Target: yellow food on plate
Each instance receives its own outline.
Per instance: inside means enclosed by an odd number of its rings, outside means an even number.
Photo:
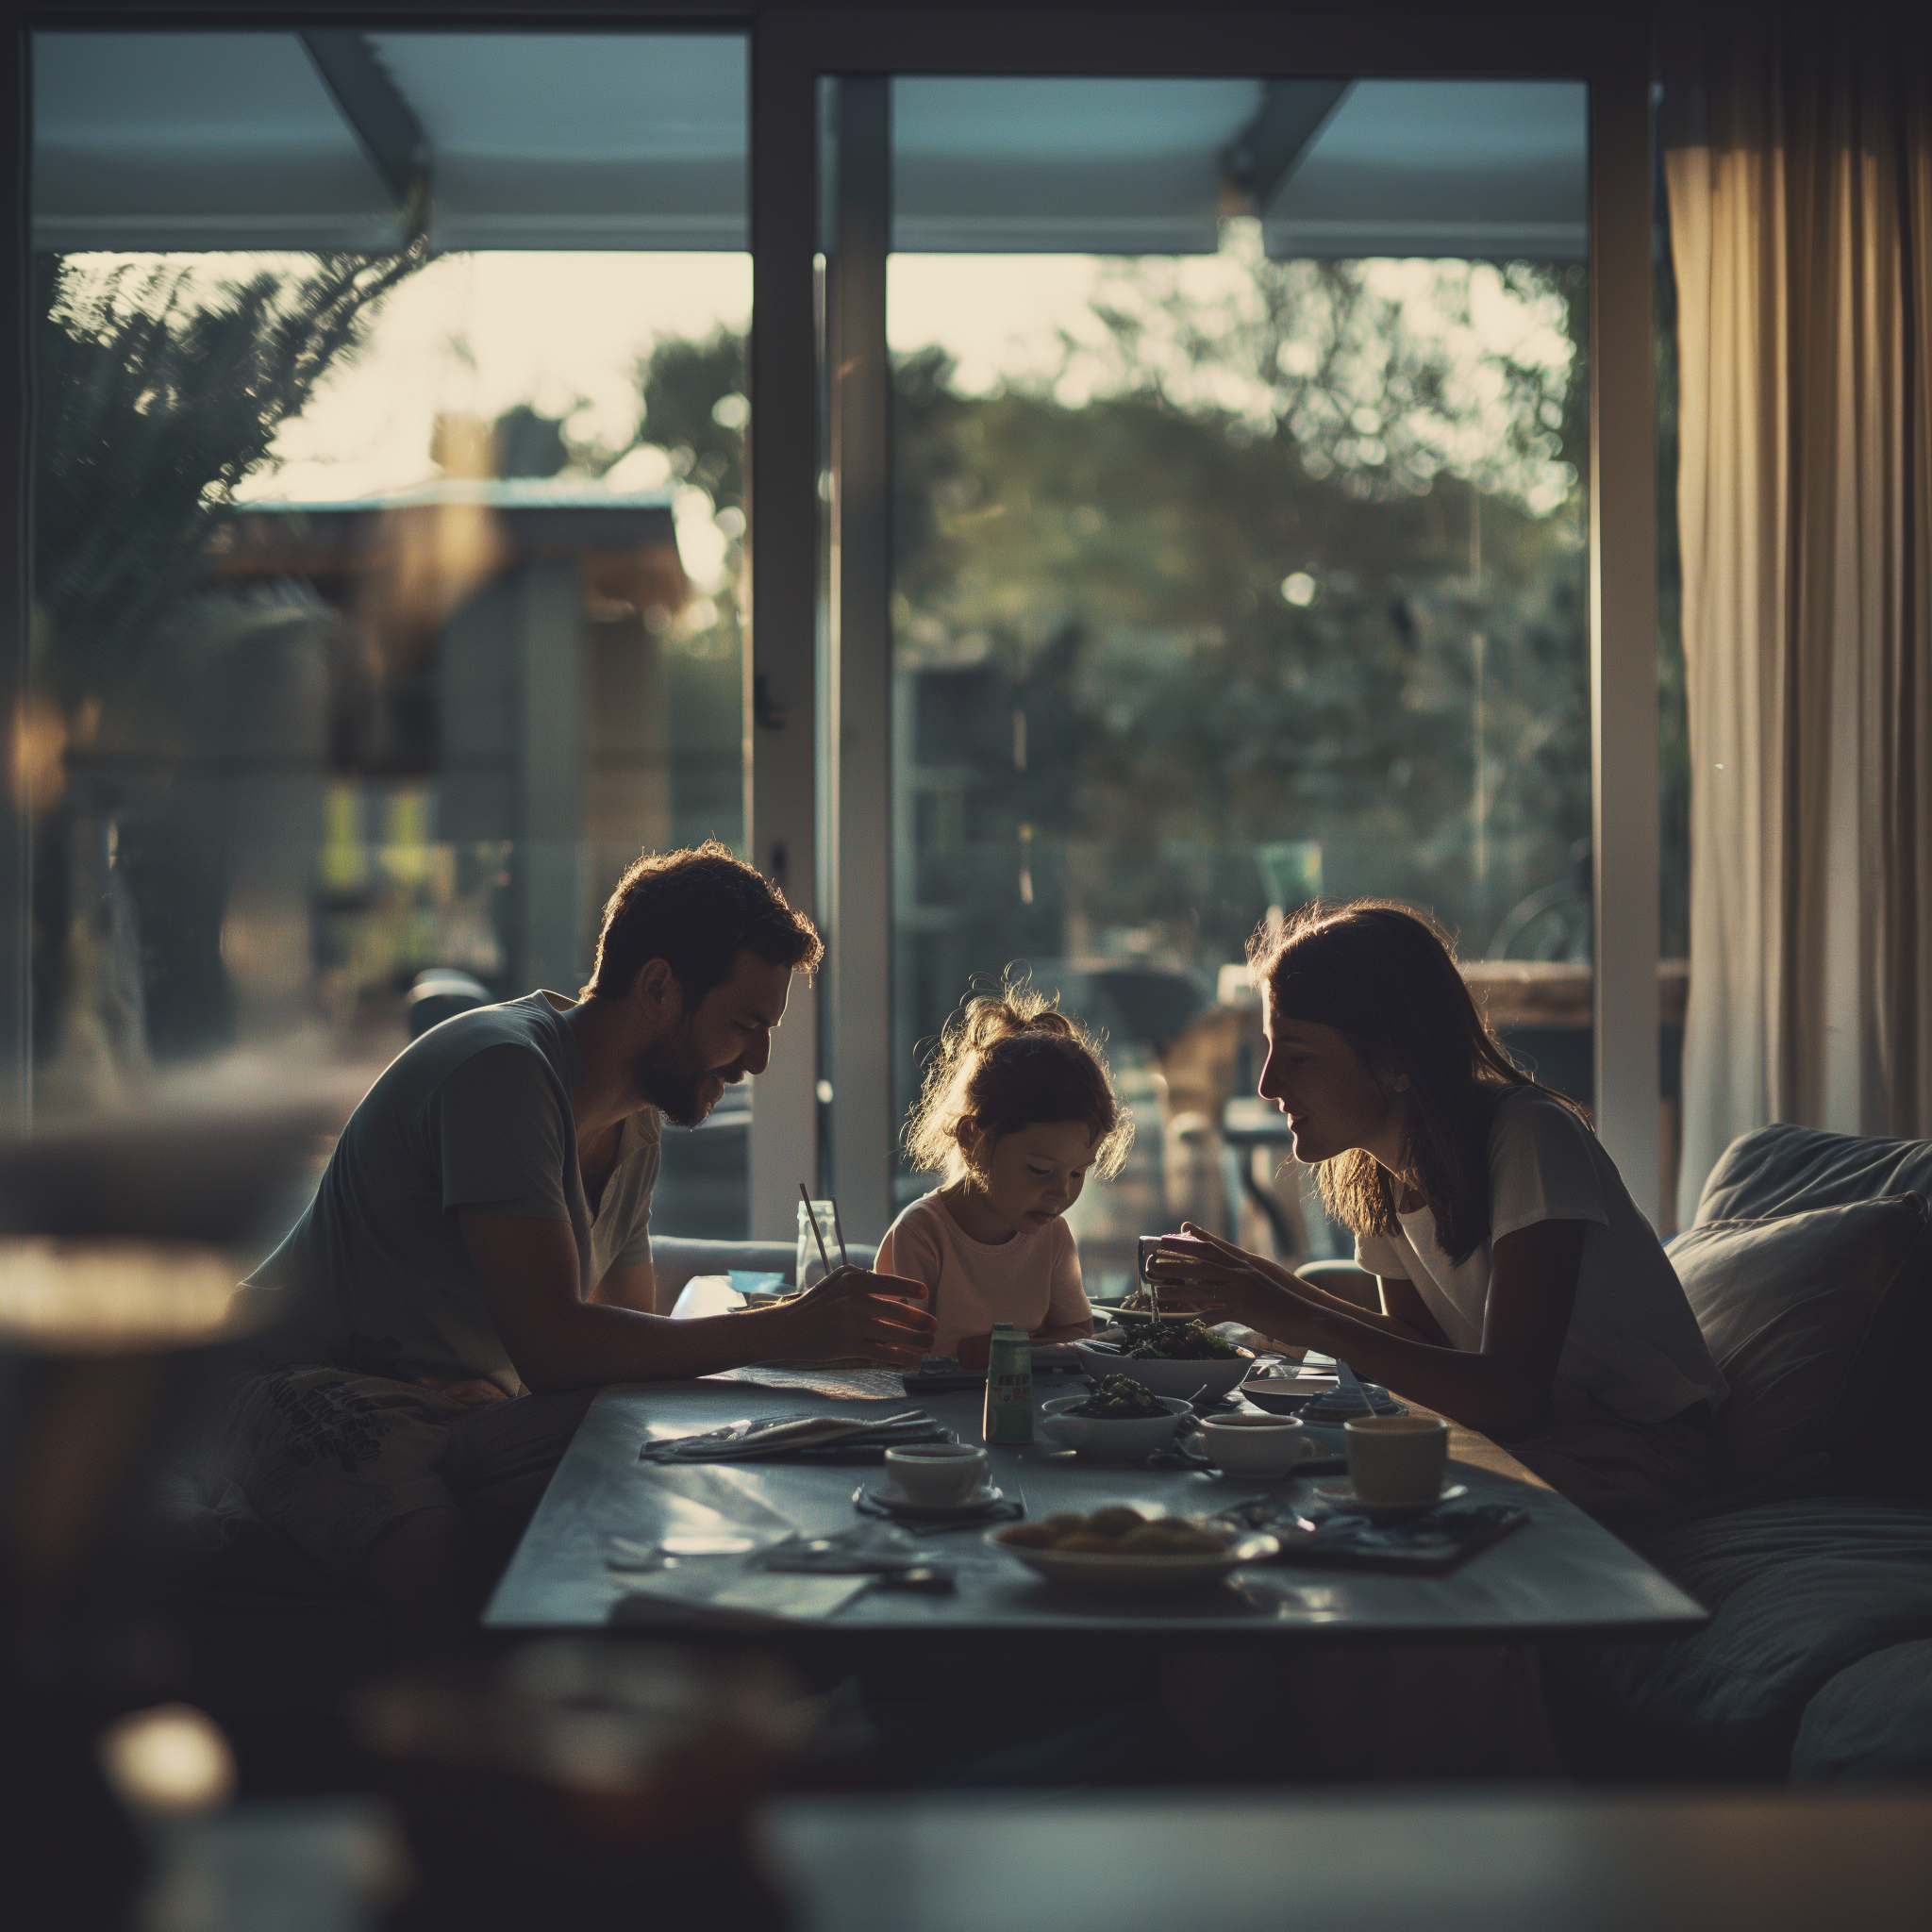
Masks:
[[[1120,1550],[1128,1554],[1172,1556],[1218,1554],[1223,1547],[1222,1540],[1191,1524],[1176,1520],[1149,1524],[1128,1534],[1120,1543]]]
[[[1089,1533],[1109,1538],[1123,1536],[1142,1525],[1149,1520],[1138,1510],[1128,1506],[1108,1506],[1093,1512],[1085,1519],[1084,1526]]]
[[[1005,1543],[1018,1547],[1049,1548],[1057,1547],[1060,1538],[1068,1532],[1063,1524],[1058,1525],[1054,1518],[1036,1523],[1020,1523],[1005,1532],[1000,1541]]]

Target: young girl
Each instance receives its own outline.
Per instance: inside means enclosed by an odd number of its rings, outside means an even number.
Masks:
[[[1257,1089],[1288,1116],[1296,1160],[1320,1166],[1320,1188],[1331,1212],[1356,1232],[1357,1266],[1380,1278],[1381,1310],[1369,1311],[1192,1226],[1164,1244],[1156,1265],[1165,1299],[1336,1357],[1432,1409],[1510,1444],[1513,1455],[1576,1501],[1615,1521],[1633,1522],[1706,1490],[1711,1478],[1710,1413],[1727,1392],[1668,1257],[1578,1108],[1518,1070],[1484,1022],[1443,940],[1430,924],[1400,906],[1362,900],[1338,908],[1312,907],[1250,944],[1250,962],[1262,987],[1268,1053]]]
[[[1062,1216],[1078,1197],[1091,1171],[1108,1178],[1119,1170],[1131,1138],[1132,1119],[1115,1099],[1104,1061],[1082,1028],[1031,989],[1008,985],[1000,995],[974,997],[948,1026],[931,1061],[906,1131],[906,1145],[915,1170],[944,1174],[943,1185],[908,1206],[889,1229],[879,1251],[878,1271],[923,1281],[938,1325],[930,1353],[957,1357],[966,1367],[985,1366],[991,1329],[1001,1321],[1024,1327],[1039,1341],[1073,1341],[1093,1330],[1074,1242]]]

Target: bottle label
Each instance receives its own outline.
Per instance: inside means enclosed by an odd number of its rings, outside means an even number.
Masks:
[[[1017,1347],[996,1339],[990,1355],[986,1391],[984,1438],[989,1443],[1027,1443],[1033,1440],[1033,1415],[1030,1344],[1023,1338]]]

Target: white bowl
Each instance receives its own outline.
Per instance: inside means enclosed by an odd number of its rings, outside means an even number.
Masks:
[[[985,1541],[1019,1560],[1054,1585],[1086,1593],[1132,1596],[1176,1595],[1214,1585],[1243,1564],[1261,1560],[1278,1554],[1279,1541],[1265,1533],[1234,1531],[1213,1523],[1200,1525],[1227,1538],[1221,1553],[1174,1556],[1061,1552],[1007,1544],[1001,1541],[1004,1530],[988,1531]]]
[[[1287,1475],[1301,1459],[1325,1457],[1328,1450],[1304,1432],[1293,1418],[1237,1411],[1234,1415],[1196,1418],[1200,1450],[1226,1474],[1274,1479]]]
[[[1193,1413],[1188,1402],[1169,1397],[1158,1398],[1167,1413],[1159,1417],[1123,1419],[1078,1417],[1064,1413],[1089,1399],[1085,1393],[1053,1399],[1041,1406],[1039,1431],[1050,1443],[1093,1457],[1140,1461],[1158,1450],[1171,1446],[1181,1421]]]
[[[1128,1357],[1122,1354],[1096,1349],[1084,1342],[1077,1344],[1083,1369],[1096,1379],[1118,1374],[1139,1382],[1156,1396],[1176,1396],[1189,1401],[1206,1384],[1204,1401],[1216,1400],[1240,1385],[1254,1364],[1254,1356],[1242,1350],[1233,1357],[1193,1360]]]

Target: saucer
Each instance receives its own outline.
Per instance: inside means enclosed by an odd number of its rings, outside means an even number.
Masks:
[[[953,1504],[938,1505],[920,1504],[905,1494],[895,1484],[889,1482],[865,1491],[868,1500],[892,1515],[926,1521],[940,1521],[964,1518],[983,1514],[1004,1501],[1003,1491],[995,1485],[983,1485],[965,1499]]]
[[[1435,1497],[1426,1501],[1395,1503],[1370,1503],[1357,1497],[1351,1479],[1343,1478],[1318,1482],[1311,1487],[1314,1496],[1334,1508],[1366,1516],[1373,1523],[1394,1523],[1421,1516],[1467,1495],[1468,1490],[1465,1484],[1446,1484]]]

